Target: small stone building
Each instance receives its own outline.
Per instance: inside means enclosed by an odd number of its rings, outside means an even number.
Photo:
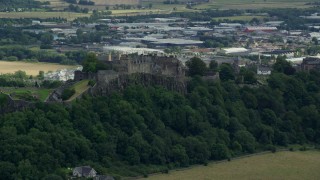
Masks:
[[[97,173],[92,167],[88,166],[82,166],[80,167],[75,167],[73,170],[73,176],[76,177],[80,177],[91,178],[96,177]]]
[[[306,57],[308,58],[304,58],[302,63],[301,66],[301,70],[305,71],[316,70],[314,69],[320,70],[320,58],[318,57]]]

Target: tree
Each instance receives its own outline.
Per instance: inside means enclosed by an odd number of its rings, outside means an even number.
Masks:
[[[84,59],[82,66],[83,64],[83,71],[86,72],[96,72],[96,65],[98,60],[97,59],[96,55],[94,53],[90,53],[86,56],[85,61]]]
[[[318,45],[318,39],[315,37],[313,37],[312,39],[312,43],[313,41],[315,45]]]
[[[14,77],[20,79],[27,79],[28,77],[25,71],[18,70],[20,71],[16,71],[14,74]]]
[[[41,35],[41,42],[46,45],[47,45],[51,44],[53,40],[53,36],[49,33],[44,33],[46,34]]]
[[[135,165],[140,164],[140,157],[138,151],[134,148],[130,146],[129,146],[126,151],[125,154],[127,156],[125,156],[127,160],[131,165]]]
[[[235,140],[240,143],[240,144],[242,147],[243,151],[247,152],[252,153],[255,151],[255,139],[252,135],[252,134],[247,131],[243,130],[236,132],[235,135]]]
[[[200,58],[194,57],[192,58],[186,62],[186,66],[189,68],[188,73],[190,76],[194,76],[198,75],[203,76],[205,73],[207,69],[205,62],[203,62]]]
[[[83,71],[86,72],[97,72],[98,70],[102,70],[107,69],[107,67],[103,62],[99,61],[94,53],[88,53],[86,57],[85,58],[85,59],[82,64],[83,66]]]
[[[39,73],[37,77],[42,80],[43,78],[44,80],[44,71],[39,71]]]
[[[5,162],[1,161],[0,164],[0,179],[12,180],[14,179],[13,174],[15,174],[16,169],[15,165],[9,162]]]
[[[226,63],[222,63],[219,68],[220,70],[219,75],[221,80],[223,81],[234,80],[235,78],[234,71],[230,64]]]
[[[185,167],[189,165],[189,158],[184,147],[179,144],[177,145],[175,145],[172,150],[172,156],[174,161],[179,163],[181,167]]]
[[[215,160],[219,160],[228,158],[229,157],[230,157],[229,151],[226,145],[224,144],[216,144],[211,147],[211,158]]]
[[[241,67],[240,72],[239,74],[241,79],[242,77],[244,82],[243,83],[251,84],[255,84],[257,81],[256,76],[255,78],[255,73],[252,71],[246,68],[242,68]]]
[[[276,60],[276,62],[273,66],[273,69],[277,72],[283,73],[287,75],[293,75],[295,72],[296,71],[289,62],[285,60],[286,58],[282,56],[278,56]]]
[[[75,89],[73,88],[68,88],[64,90],[63,91],[61,96],[62,100],[68,100],[71,96],[75,94]]]
[[[211,62],[210,60],[209,69],[211,70],[215,72],[216,72],[218,68],[218,64],[217,61],[213,60]]]
[[[37,173],[38,175],[37,168],[31,164],[29,160],[24,160],[20,162],[19,163],[18,168],[18,172],[19,172],[17,176],[18,176],[18,179],[37,179]]]

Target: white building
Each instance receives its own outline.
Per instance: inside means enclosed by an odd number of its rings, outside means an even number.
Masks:
[[[244,48],[223,48],[222,51],[223,53],[228,54],[241,53],[248,52],[248,49]]]
[[[257,70],[257,74],[260,75],[271,75],[271,68],[268,67],[258,66]]]

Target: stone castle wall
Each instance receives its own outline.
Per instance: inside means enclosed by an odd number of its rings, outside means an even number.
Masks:
[[[177,59],[173,57],[154,56],[146,55],[147,56],[142,55],[130,56],[124,55],[118,60],[106,62],[107,63],[116,71],[120,73],[126,74],[139,73],[147,73],[161,75],[179,77],[184,77],[185,75],[185,70],[186,72],[184,65]]]
[[[187,81],[183,79],[179,78],[162,76],[161,75],[157,75],[146,73],[121,74],[116,73],[112,75],[98,75],[98,79],[97,83],[95,87],[91,89],[90,94],[98,96],[103,96],[108,95],[114,92],[122,91],[129,86],[138,84],[146,87],[150,86],[154,86],[156,85],[165,87],[166,89],[178,92],[185,94],[187,91]]]

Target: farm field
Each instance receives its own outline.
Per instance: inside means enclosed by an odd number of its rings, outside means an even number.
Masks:
[[[319,169],[320,163],[320,151],[298,151],[294,152],[282,151],[284,152],[271,153],[249,157],[233,160],[230,162],[212,163],[207,166],[199,166],[184,170],[168,172],[170,173],[151,176],[146,179],[151,180],[192,180],[196,179],[198,180],[221,179],[241,179],[245,180],[250,179],[277,179],[281,180],[283,179],[298,180],[302,179],[315,180],[320,179],[320,173]]]
[[[0,18],[41,18],[43,19],[56,17],[54,18],[64,18],[71,21],[79,17],[88,17],[91,15],[89,14],[80,13],[68,12],[0,12]]]
[[[78,67],[76,66],[63,65],[51,63],[44,63],[40,62],[36,63],[16,61],[0,61],[0,74],[14,73],[15,72],[19,70],[24,71],[25,71],[27,75],[31,75],[35,76],[39,74],[39,71],[43,71],[46,72],[51,71],[55,71],[61,69],[72,69]]]
[[[210,2],[194,6],[193,9],[203,10],[206,9],[249,9],[270,8],[305,8],[310,6],[306,5],[305,4],[305,3],[310,2],[314,2],[314,0],[214,0],[210,0]],[[168,4],[170,5],[163,4],[163,0],[148,0],[143,2],[144,5],[151,3],[153,4],[153,8],[172,10],[173,7],[177,7],[178,11],[184,11],[182,10],[191,11],[185,8],[184,9],[185,5],[175,4]]]
[[[151,9],[141,9],[117,10],[113,10],[112,6],[109,8],[114,16],[122,16],[126,15],[131,16],[135,15],[156,14],[168,14],[174,12],[195,12],[208,9],[218,9],[222,10],[227,9],[249,9],[272,8],[307,8],[311,6],[305,4],[309,2],[314,2],[314,0],[227,0],[216,0],[194,6],[193,5],[193,9],[187,9],[185,4],[164,4],[163,1],[165,0],[144,0],[141,5],[147,8],[149,4],[153,4]],[[0,18],[19,18],[30,17],[28,18],[39,17],[45,18],[54,17],[61,17],[65,18],[69,20],[73,20],[79,17],[86,17],[91,15],[89,14],[78,13],[58,12],[60,13],[52,12],[22,12],[10,13],[2,12],[0,14]],[[50,6],[57,10],[62,10],[68,6],[69,4],[61,0],[50,0],[51,5]],[[80,7],[85,7],[91,9],[89,10],[95,9],[102,10],[106,9],[104,5],[87,6],[80,5]],[[46,1],[44,0],[38,0],[41,1]],[[173,10],[175,7],[175,11]],[[132,3],[132,1],[129,2]]]
[[[195,8],[202,9],[211,9],[209,8],[218,9],[250,9],[269,8],[306,8],[311,6],[305,5],[308,2],[314,2],[311,0],[227,0],[229,1],[221,0],[216,0],[207,4],[200,4],[202,5],[195,6]]]

